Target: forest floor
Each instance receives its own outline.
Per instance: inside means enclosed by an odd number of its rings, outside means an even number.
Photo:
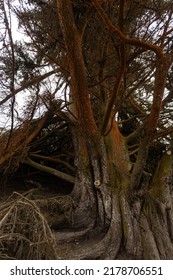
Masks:
[[[37,199],[45,201],[50,198],[64,198],[69,197],[69,195],[72,190],[72,185],[51,176],[43,174],[39,172],[34,172],[33,174],[29,173],[29,175],[18,173],[14,176],[9,175],[8,177],[1,177],[0,182],[0,204],[5,202],[12,196],[14,192],[18,193],[27,198],[33,200]],[[91,248],[98,242],[102,239],[103,234],[98,233],[87,234],[83,236],[83,230],[79,231],[74,235],[74,230],[70,228],[66,220],[63,225],[63,218],[59,229],[54,223],[56,220],[56,213],[53,215],[46,212],[48,210],[43,208],[39,209],[47,221],[57,242],[57,254],[59,259],[81,259],[85,258],[87,249]],[[67,235],[66,239],[62,238]],[[71,235],[75,236],[71,239]]]
[[[84,234],[82,233],[86,231],[83,229],[74,233],[74,229],[70,228],[66,219],[61,221],[61,214],[61,210],[58,214],[56,213],[47,213],[49,209],[42,206],[40,210],[43,215],[47,221],[54,236],[56,241],[57,247],[57,255],[59,259],[69,259],[73,260],[78,259],[85,259],[90,258],[87,252],[89,252],[89,248],[93,248],[96,244],[100,242],[105,234],[98,231],[91,231],[90,233]],[[70,193],[72,189],[72,185],[69,184],[51,176],[48,176],[44,174],[37,173],[33,173],[28,176],[20,176],[12,176],[5,179],[1,177],[0,182],[0,204],[3,203],[15,192],[27,197],[32,200],[33,199],[32,195],[34,194],[34,200],[39,198],[44,201],[54,198],[68,198]],[[60,227],[56,225],[57,218],[58,216],[61,222]],[[124,259],[123,254],[118,257],[118,259]]]

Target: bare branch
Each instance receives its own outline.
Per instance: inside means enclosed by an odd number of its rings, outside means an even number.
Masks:
[[[20,92],[24,90],[33,85],[42,81],[53,74],[56,73],[56,70],[53,70],[49,72],[39,76],[34,77],[32,80],[28,81],[23,83],[22,86],[17,89],[14,89],[14,93],[9,95],[4,98],[4,99],[0,101],[0,106],[6,102],[11,98],[13,97],[13,94],[14,94],[15,95]]]
[[[61,179],[73,184],[75,182],[75,178],[72,176],[65,173],[52,168],[38,163],[32,160],[29,157],[25,159],[24,163],[25,163],[43,172],[45,172],[53,175]]]

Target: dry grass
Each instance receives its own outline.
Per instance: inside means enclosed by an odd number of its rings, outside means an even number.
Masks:
[[[57,255],[56,248],[56,244],[54,236],[45,218],[38,207],[35,202],[16,192],[14,192],[6,201],[0,204],[0,259],[26,259],[24,260],[35,259],[39,260],[48,259],[59,259]]]

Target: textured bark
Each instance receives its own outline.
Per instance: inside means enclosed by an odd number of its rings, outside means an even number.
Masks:
[[[162,101],[169,64],[169,57],[164,55],[161,47],[135,38],[130,38],[123,34],[123,23],[119,20],[119,29],[113,25],[98,1],[94,0],[92,2],[108,29],[115,34],[122,43],[120,67],[111,97],[107,109],[101,111],[103,124],[97,126],[91,104],[86,71],[82,50],[82,37],[74,18],[71,0],[58,0],[57,4],[68,60],[71,79],[71,92],[78,124],[74,129],[74,142],[76,158],[75,162],[77,173],[74,188],[70,196],[74,202],[73,229],[70,233],[56,233],[57,242],[68,241],[73,243],[74,239],[85,241],[87,245],[68,253],[66,258],[87,259],[115,259],[119,258],[134,259],[171,259],[173,255],[171,210],[165,197],[166,193],[172,206],[172,200],[170,192],[170,181],[165,188],[165,176],[170,178],[170,166],[166,174],[161,172],[164,168],[162,162],[156,171],[156,178],[152,181],[149,189],[142,189],[142,182],[143,170],[147,160],[148,152],[152,137],[158,123],[160,111],[162,107]],[[125,51],[124,44],[141,47],[143,52],[149,50],[156,54],[156,69],[154,95],[150,113],[143,125],[137,158],[133,167],[129,157],[127,143],[121,134],[114,118],[113,108],[117,109],[120,96],[120,86],[125,70]],[[124,1],[121,2],[120,19],[123,19]],[[141,130],[137,132],[141,134]]]
[[[100,165],[102,165],[102,170],[100,173],[101,167],[93,169],[92,158],[92,154],[89,154],[84,140],[78,136],[75,143],[80,155],[76,160],[76,166],[78,170],[75,186],[71,194],[74,204],[74,231],[66,233],[56,233],[57,241],[61,247],[61,242],[69,242],[69,247],[77,240],[82,245],[72,250],[69,250],[65,258],[80,259],[172,259],[173,255],[172,228],[172,212],[171,207],[172,203],[171,190],[171,179],[172,157],[167,155],[164,156],[157,167],[155,175],[148,190],[138,190],[133,192],[129,192],[130,186],[130,174],[128,170],[128,158],[126,154],[126,148],[124,140],[119,132],[115,122],[115,127],[105,141],[105,149],[102,150],[104,160],[100,161]],[[94,172],[96,172],[96,177],[103,180],[99,183],[94,181]],[[115,139],[115,146],[111,144],[113,139]],[[104,168],[104,178],[101,176]]]

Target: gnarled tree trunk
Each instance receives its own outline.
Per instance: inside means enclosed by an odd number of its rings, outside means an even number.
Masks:
[[[100,154],[97,158],[88,152],[85,142],[81,135],[75,139],[76,149],[78,155],[76,159],[77,174],[74,188],[71,194],[74,203],[73,230],[69,233],[65,234],[57,233],[57,242],[80,240],[88,240],[95,239],[95,243],[89,242],[87,248],[82,249],[73,252],[70,258],[93,259],[115,259],[119,258],[136,259],[172,259],[173,255],[173,227],[172,223],[173,219],[171,206],[172,202],[171,186],[172,182],[172,156],[165,154],[159,163],[151,183],[143,188],[141,184],[137,190],[133,190],[133,186],[131,186],[131,168],[125,141],[118,129],[116,121],[111,131],[108,135],[100,140]]]
[[[113,107],[113,103],[109,104],[110,112],[104,111],[106,117],[103,123],[104,130],[97,127],[93,114],[88,86],[85,66],[82,51],[82,34],[75,22],[70,0],[63,1],[58,0],[58,11],[67,52],[69,67],[71,78],[71,86],[72,98],[78,122],[74,130],[74,135],[75,151],[77,156],[75,162],[77,171],[75,184],[71,196],[74,202],[74,222],[73,227],[76,230],[66,234],[57,234],[57,242],[65,240],[71,241],[77,238],[96,238],[95,242],[93,242],[84,249],[73,253],[73,258],[112,259],[121,258],[144,259],[170,259],[173,257],[172,228],[172,211],[170,205],[172,205],[171,184],[172,156],[163,158],[158,167],[153,180],[148,186],[142,187],[142,174],[147,158],[149,147],[155,127],[156,128],[161,107],[161,100],[163,95],[168,67],[168,61],[164,56],[161,49],[152,45],[139,40],[131,40],[127,38],[119,31],[111,26],[109,21],[103,12],[99,7],[98,1],[92,1],[105,22],[119,38],[123,42],[129,44],[134,44],[156,52],[157,59],[156,78],[153,102],[150,114],[146,124],[144,135],[140,142],[137,160],[134,167],[130,161],[128,153],[128,147],[125,138],[121,135],[117,123],[113,119],[111,111]],[[111,102],[116,102],[119,98],[120,85],[116,80],[115,92],[113,93]],[[106,126],[112,127],[105,136]],[[163,162],[166,161],[166,171]],[[124,54],[124,47],[121,54]]]

